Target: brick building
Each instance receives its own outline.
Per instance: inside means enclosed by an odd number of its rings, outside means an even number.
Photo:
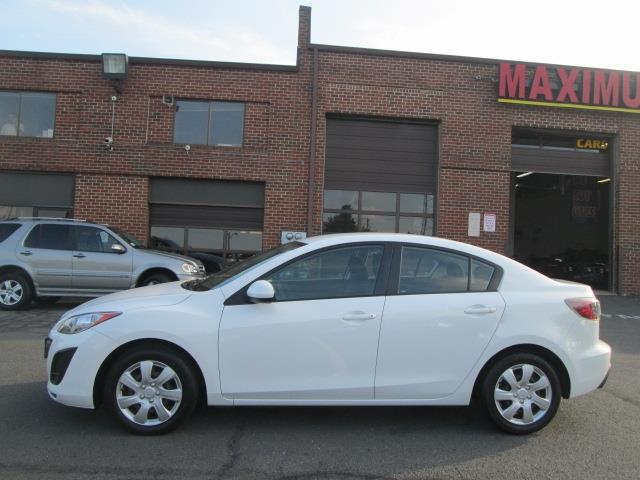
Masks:
[[[378,230],[430,234],[468,242],[514,256],[545,272],[627,294],[640,294],[640,238],[638,231],[640,163],[638,156],[640,85],[636,74],[448,56],[310,44],[311,9],[300,7],[297,65],[283,66],[129,57],[126,79],[119,83],[103,77],[103,56],[0,51],[0,215],[72,216],[113,224],[159,248],[238,255],[279,244],[283,232]]]

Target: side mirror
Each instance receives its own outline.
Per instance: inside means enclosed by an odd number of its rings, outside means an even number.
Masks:
[[[126,252],[126,249],[120,244],[115,243],[111,245],[111,250],[113,253],[122,254]]]
[[[258,280],[250,285],[247,291],[247,295],[253,303],[258,303],[270,301],[274,299],[275,295],[275,291],[271,283],[265,280]]]

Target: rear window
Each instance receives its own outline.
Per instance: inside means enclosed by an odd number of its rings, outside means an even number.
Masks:
[[[21,225],[22,224],[14,223],[0,223],[0,242],[3,242],[5,240],[18,229]]]
[[[39,224],[32,229],[25,241],[25,247],[32,248],[50,249],[57,250],[72,250],[71,228],[67,225],[53,224]]]

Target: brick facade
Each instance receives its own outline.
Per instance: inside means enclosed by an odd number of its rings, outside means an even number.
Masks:
[[[436,235],[472,243],[501,252],[507,252],[510,239],[511,132],[514,126],[598,132],[614,135],[615,190],[614,251],[619,257],[619,292],[640,294],[640,238],[638,234],[640,163],[640,119],[632,114],[508,105],[496,103],[498,63],[479,60],[310,45],[310,9],[301,6],[297,66],[291,67],[131,59],[128,77],[115,105],[114,152],[106,151],[102,142],[110,133],[114,90],[110,82],[101,78],[101,59],[95,56],[0,53],[0,89],[48,91],[57,92],[55,139],[0,138],[0,170],[69,172],[76,175],[75,215],[112,223],[145,239],[148,234],[148,178],[160,176],[261,181],[265,183],[264,247],[278,245],[281,230],[303,230],[315,235],[321,230],[326,117],[330,114],[436,121],[439,131],[439,161]],[[174,110],[161,102],[163,94],[188,99],[244,101],[246,106],[244,144],[242,148],[193,146],[189,152],[172,142]],[[479,238],[467,238],[467,218],[469,211],[494,212],[498,218],[496,233],[482,233]],[[317,70],[316,145],[310,145],[311,136],[314,62]],[[312,225],[307,227],[310,161],[315,156]]]

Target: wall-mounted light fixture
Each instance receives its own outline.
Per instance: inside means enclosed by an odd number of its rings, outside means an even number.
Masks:
[[[114,53],[102,53],[103,74],[103,78],[113,80],[115,91],[122,94],[122,83],[127,78],[128,72],[128,58],[126,54]]]

